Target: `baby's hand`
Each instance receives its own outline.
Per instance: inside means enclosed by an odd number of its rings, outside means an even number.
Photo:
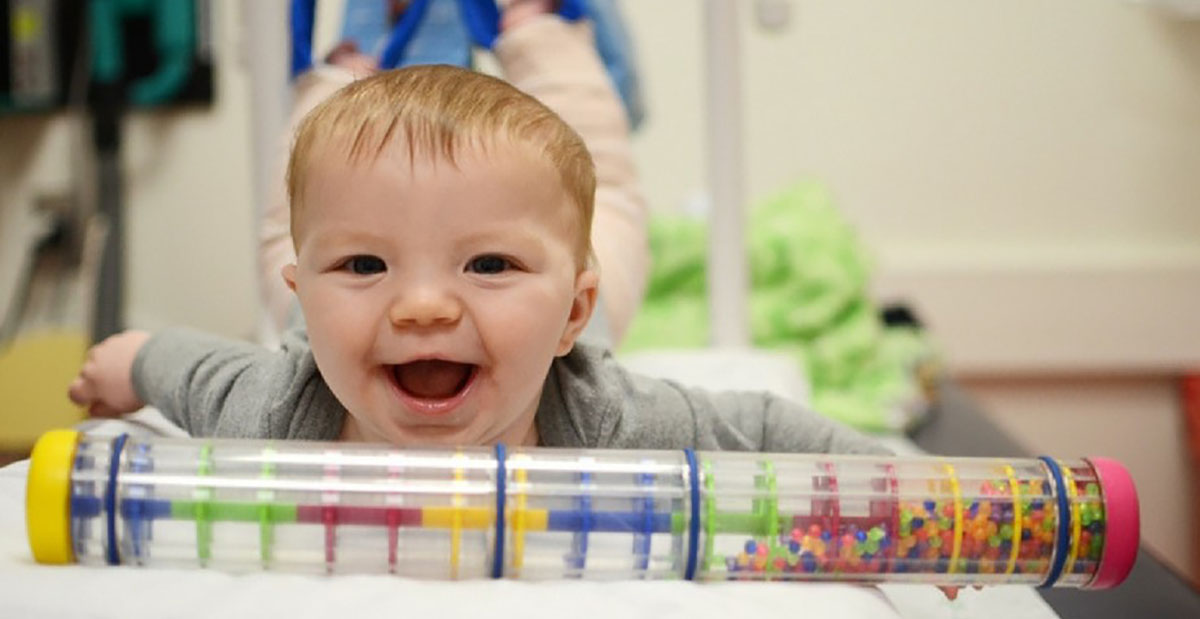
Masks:
[[[132,366],[138,353],[149,337],[148,333],[141,331],[127,331],[107,338],[91,348],[79,373],[68,389],[68,397],[75,403],[86,407],[90,415],[111,417],[141,409],[145,405],[135,392],[132,382]]]
[[[957,586],[940,586],[938,587],[947,598],[952,601],[956,599],[961,588]],[[979,590],[983,587],[979,585],[974,585],[973,589]]]

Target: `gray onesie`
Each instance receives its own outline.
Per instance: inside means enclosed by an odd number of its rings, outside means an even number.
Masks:
[[[606,349],[578,341],[571,353],[554,360],[544,385],[535,421],[542,445],[558,447],[733,450],[828,453],[888,453],[871,439],[790,401],[762,392],[711,392],[637,375],[623,369]],[[337,440],[347,412],[326,384],[316,366],[303,328],[287,332],[278,351],[185,329],[172,329],[156,333],[139,352],[133,367],[133,384],[139,396],[194,436],[320,440]]]

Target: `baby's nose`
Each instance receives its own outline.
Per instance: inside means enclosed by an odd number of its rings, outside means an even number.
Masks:
[[[395,327],[425,327],[455,324],[461,318],[462,310],[460,302],[451,294],[431,289],[409,290],[394,301],[389,311],[389,319]]]

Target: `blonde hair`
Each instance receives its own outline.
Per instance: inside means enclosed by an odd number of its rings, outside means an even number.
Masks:
[[[593,160],[580,136],[549,108],[504,81],[469,70],[443,65],[424,65],[383,72],[344,87],[309,113],[298,127],[287,170],[287,188],[291,212],[291,233],[296,239],[296,223],[303,207],[306,176],[315,154],[334,148],[343,150],[350,162],[372,161],[401,138],[406,143],[410,162],[418,155],[443,157],[453,164],[456,152],[465,147],[485,148],[505,138],[544,157],[557,171],[562,187],[578,209],[576,259],[579,270],[587,264],[591,253],[590,233],[596,182]]]

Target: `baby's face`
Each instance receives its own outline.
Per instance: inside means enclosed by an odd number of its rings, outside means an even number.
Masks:
[[[459,445],[530,442],[541,389],[552,359],[569,351],[595,303],[596,273],[577,269],[573,257],[576,207],[570,203],[552,166],[518,148],[501,144],[484,153],[459,152],[456,163],[422,156],[410,167],[404,148],[392,149],[371,163],[350,164],[341,156],[314,157],[305,190],[305,203],[296,225],[297,264],[284,270],[301,303],[315,360],[325,380],[350,414],[343,436],[347,438],[403,444]]]

